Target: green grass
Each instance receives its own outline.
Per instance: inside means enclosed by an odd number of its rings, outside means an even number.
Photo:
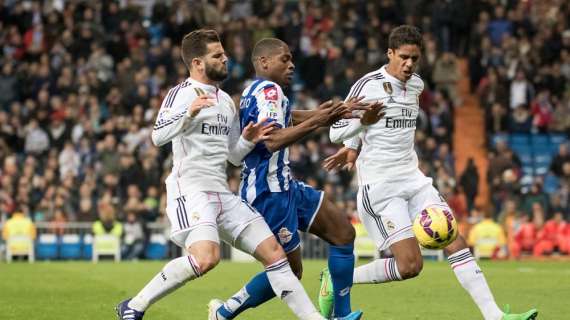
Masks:
[[[86,262],[31,263],[0,264],[0,319],[114,319],[114,306],[120,301],[135,294],[162,267],[163,262],[114,263],[108,262],[94,264]],[[420,277],[405,282],[373,285],[360,285],[353,288],[353,307],[364,309],[365,319],[401,320],[424,319],[454,320],[482,319],[478,310],[467,294],[460,286],[446,263],[427,262]],[[539,319],[569,319],[570,277],[570,264],[562,262],[482,262],[481,264],[499,305],[510,303],[513,310],[522,311],[534,306],[538,308],[540,313]],[[191,282],[155,305],[147,312],[145,319],[207,319],[206,305],[212,297],[226,298],[237,290],[261,268],[256,264],[243,264],[224,262],[204,278]],[[274,300],[265,305],[242,314],[241,319],[295,319],[281,302]],[[325,261],[305,261],[303,284],[313,299],[317,297],[319,270],[325,266]]]

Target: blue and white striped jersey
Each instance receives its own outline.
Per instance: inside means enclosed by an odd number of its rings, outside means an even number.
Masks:
[[[240,191],[241,197],[251,203],[260,195],[266,192],[280,192],[288,190],[291,178],[289,164],[289,149],[285,148],[272,153],[266,148],[264,143],[258,143],[252,151],[244,158],[243,163]],[[258,123],[261,119],[266,118],[277,123],[279,127],[284,128],[289,126],[291,121],[291,107],[287,98],[278,84],[264,79],[256,79],[243,92],[240,103],[240,125],[242,130],[250,122]]]

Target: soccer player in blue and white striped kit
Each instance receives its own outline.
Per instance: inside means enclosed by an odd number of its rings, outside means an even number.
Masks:
[[[291,53],[287,45],[279,39],[268,38],[259,41],[253,50],[252,56],[257,78],[244,90],[240,104],[240,120],[242,129],[251,121],[257,122],[265,118],[275,122],[280,129],[274,131],[264,143],[258,143],[243,161],[242,178],[240,190],[241,197],[255,207],[263,216],[285,250],[294,272],[301,278],[302,269],[299,234],[298,230],[314,234],[330,243],[328,264],[335,290],[334,295],[334,319],[360,319],[362,311],[351,312],[350,295],[354,266],[353,244],[355,233],[347,215],[325,197],[324,192],[316,190],[302,182],[292,179],[289,166],[289,155],[288,146],[320,127],[329,127],[335,118],[350,117],[352,109],[379,113],[379,105],[372,106],[360,104],[356,99],[346,105],[342,114],[338,114],[338,103],[326,102],[314,111],[295,111],[280,87],[289,85],[294,69]],[[210,302],[210,319],[232,319],[245,310],[257,306],[274,297],[265,272],[258,274],[238,292],[225,302],[215,299]]]

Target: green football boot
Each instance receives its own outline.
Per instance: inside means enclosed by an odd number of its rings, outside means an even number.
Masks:
[[[321,271],[320,278],[320,289],[318,299],[319,310],[322,316],[326,318],[326,319],[330,319],[333,313],[334,304],[334,300],[333,287],[332,280],[328,268],[326,268]]]
[[[511,306],[507,305],[505,307],[504,314],[502,318],[502,320],[532,320],[537,319],[538,313],[538,311],[534,308],[524,313],[518,314],[511,314],[510,311],[510,307]]]

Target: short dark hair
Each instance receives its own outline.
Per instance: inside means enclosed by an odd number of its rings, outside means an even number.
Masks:
[[[410,25],[401,25],[392,30],[389,36],[388,44],[388,48],[395,50],[404,45],[417,45],[421,50],[423,47],[423,40],[422,35],[418,28]]]
[[[192,61],[194,58],[201,57],[207,54],[207,46],[209,43],[220,42],[218,34],[215,30],[207,29],[199,29],[189,33],[185,35],[182,41],[181,47],[182,51],[182,58],[185,64],[189,68],[191,68]]]
[[[280,48],[287,47],[287,44],[281,40],[276,38],[265,38],[258,41],[255,45],[253,49],[251,58],[254,63],[259,57],[264,56],[271,55]]]

